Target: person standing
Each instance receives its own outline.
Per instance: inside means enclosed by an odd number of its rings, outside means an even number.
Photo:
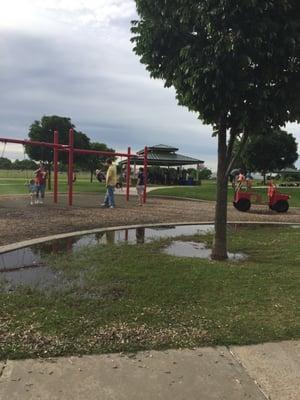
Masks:
[[[36,192],[36,199],[35,203],[38,204],[43,204],[44,199],[45,195],[46,184],[47,176],[47,172],[43,164],[41,164],[39,169],[35,171]]]
[[[145,186],[144,179],[144,171],[142,167],[140,169],[139,167],[139,172],[137,178],[137,183],[136,188],[139,200],[138,204],[141,206],[143,205],[144,195],[144,190]]]
[[[114,191],[116,186],[117,180],[117,175],[116,166],[113,164],[111,159],[110,159],[106,161],[107,168],[108,167],[106,175],[106,187],[107,189],[104,201],[101,205],[103,207],[115,208],[115,206]]]

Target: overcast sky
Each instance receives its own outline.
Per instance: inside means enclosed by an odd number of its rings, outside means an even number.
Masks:
[[[30,124],[44,115],[57,115],[70,117],[78,129],[84,132],[94,141],[102,142],[120,151],[125,150],[129,144],[135,152],[146,145],[165,144],[178,146],[181,153],[203,159],[208,167],[216,170],[216,139],[211,137],[211,126],[205,126],[197,119],[196,115],[177,105],[173,89],[164,89],[162,82],[151,79],[136,55],[132,51],[130,40],[130,21],[135,18],[135,3],[131,0],[0,0],[0,83],[1,87],[0,104],[0,137],[26,138]],[[12,158],[23,158],[23,151],[20,146],[8,145],[4,156]],[[291,124],[286,127],[300,141],[300,125]],[[0,156],[4,147],[0,142]]]

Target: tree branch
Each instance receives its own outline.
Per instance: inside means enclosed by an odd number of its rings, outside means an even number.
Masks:
[[[230,133],[230,137],[229,142],[227,148],[226,161],[227,165],[228,165],[231,159],[235,140],[238,133],[238,129],[236,128],[231,128]]]
[[[240,155],[242,151],[244,148],[249,136],[249,133],[246,131],[245,130],[238,150],[236,154],[233,156],[228,164],[226,172],[226,175],[229,175],[231,169],[234,163]],[[231,140],[233,138],[230,138],[230,142]]]

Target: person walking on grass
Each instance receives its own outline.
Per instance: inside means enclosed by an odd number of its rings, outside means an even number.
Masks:
[[[47,172],[43,164],[41,164],[39,169],[35,171],[36,192],[36,199],[35,203],[38,204],[43,204],[44,199],[45,195],[46,184],[47,176]]]
[[[111,158],[106,161],[107,168],[108,167],[106,175],[106,188],[107,188],[105,196],[104,201],[101,205],[103,207],[111,208],[115,208],[115,206],[114,191],[116,186],[117,180],[117,175],[116,166],[113,164]]]
[[[137,183],[136,188],[138,196],[138,205],[141,206],[143,205],[144,195],[145,182],[144,181],[144,171],[142,167],[138,169],[139,170],[137,178]]]

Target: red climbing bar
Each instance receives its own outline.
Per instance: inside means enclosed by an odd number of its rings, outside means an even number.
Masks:
[[[144,177],[144,188],[143,199],[143,203],[146,203],[147,199],[147,185],[148,167],[148,149],[146,146],[144,149],[144,173],[143,171]]]
[[[57,147],[59,139],[58,138],[58,132],[56,129],[54,132],[54,139],[53,158],[53,170],[54,176],[53,193],[53,197],[54,203],[57,203],[58,199],[58,147]]]
[[[69,133],[69,149],[68,168],[68,202],[69,206],[72,206],[73,202],[73,174],[74,146],[74,130],[70,128]]]
[[[126,201],[129,201],[130,187],[130,174],[131,154],[131,147],[128,147],[127,158],[127,164],[126,181]]]

